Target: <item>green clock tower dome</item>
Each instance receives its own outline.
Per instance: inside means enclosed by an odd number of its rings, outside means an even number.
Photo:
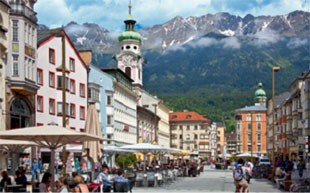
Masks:
[[[258,83],[258,88],[255,92],[255,96],[254,100],[255,98],[255,103],[264,104],[266,103],[266,98],[267,100],[266,93],[263,89],[262,86],[263,88],[263,84],[262,83]]]
[[[125,31],[120,34],[118,38],[118,39],[120,42],[126,40],[134,40],[139,41],[140,44],[142,40],[142,39],[140,34],[134,30],[136,21],[133,18],[131,14],[131,3],[129,3],[129,14],[128,18],[124,21],[125,25]]]

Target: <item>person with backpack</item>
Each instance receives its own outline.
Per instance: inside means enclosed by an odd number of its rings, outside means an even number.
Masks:
[[[248,184],[246,179],[246,175],[252,176],[252,174],[251,170],[247,167],[244,166],[244,162],[243,159],[239,158],[237,162],[238,164],[236,168],[234,169],[233,173],[234,183],[236,188],[236,192],[248,192]]]

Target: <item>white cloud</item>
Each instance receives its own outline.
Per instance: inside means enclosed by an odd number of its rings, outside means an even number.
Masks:
[[[249,35],[248,37],[252,38],[254,40],[251,43],[255,45],[260,47],[261,46],[268,45],[272,43],[275,43],[281,40],[282,37],[276,32],[272,30],[263,30],[265,31],[260,31],[258,32],[254,35]]]
[[[156,24],[160,24],[165,22],[176,16],[188,17],[189,16],[200,16],[209,13],[214,14],[218,12],[228,12],[235,15],[244,16],[249,13],[256,16],[261,15],[279,15],[286,14],[295,10],[302,10],[309,11],[310,2],[306,0],[246,0],[242,3],[248,3],[249,5],[255,3],[259,5],[259,7],[248,7],[244,8],[240,3],[240,0],[234,0],[239,3],[232,4],[230,0],[161,0],[132,0],[132,14],[139,24],[143,26],[152,26]],[[123,25],[123,20],[127,18],[128,14],[128,0],[102,0],[90,1],[86,5],[84,1],[79,0],[67,1],[71,4],[66,3],[65,0],[39,0],[35,5],[35,11],[38,12],[39,23],[45,24],[49,26],[60,27],[58,26],[65,25],[71,21],[75,21],[79,23],[91,22],[96,23],[107,29],[121,29]],[[83,2],[84,2],[83,6],[78,6]]]
[[[236,37],[230,37],[228,38],[223,39],[220,41],[223,45],[223,48],[227,48],[238,49],[241,47],[241,43],[239,41]]]
[[[287,46],[292,49],[302,46],[306,45],[308,44],[308,40],[306,39],[295,38],[291,40],[289,41],[291,42],[288,42]]]

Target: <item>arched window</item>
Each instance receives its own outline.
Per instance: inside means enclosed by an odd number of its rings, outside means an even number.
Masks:
[[[20,99],[15,99],[12,103],[10,109],[11,121],[11,129],[17,128],[21,128],[28,127],[31,125],[30,118],[31,115],[30,110],[28,106],[24,100]]]
[[[125,70],[125,74],[126,72],[127,76],[131,78],[131,68],[130,67],[126,67]]]

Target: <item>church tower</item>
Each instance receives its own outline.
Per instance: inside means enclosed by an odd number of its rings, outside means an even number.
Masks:
[[[263,89],[262,87],[263,87],[262,83],[258,83],[258,88],[255,92],[255,99],[254,97],[255,102],[255,106],[260,105],[267,107],[266,106],[266,99],[267,101],[266,93]]]
[[[116,56],[118,68],[122,70],[129,77],[133,80],[133,89],[137,94],[139,100],[142,94],[143,85],[142,76],[142,65],[144,61],[143,57],[141,53],[142,38],[140,34],[135,31],[135,25],[136,21],[133,18],[131,14],[131,0],[128,7],[129,9],[129,14],[128,18],[124,21],[125,25],[125,31],[120,34],[118,38],[119,42],[120,49],[120,53]]]

